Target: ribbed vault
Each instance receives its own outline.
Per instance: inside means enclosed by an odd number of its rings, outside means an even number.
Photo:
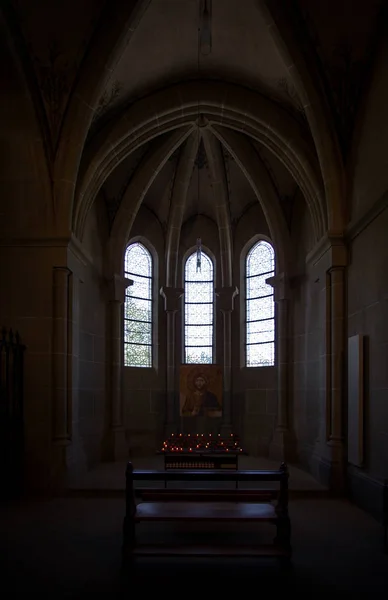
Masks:
[[[181,227],[187,215],[189,190],[200,145],[206,156],[207,172],[211,193],[208,201],[214,209],[212,215],[219,231],[222,283],[225,287],[231,285],[232,273],[232,227],[225,151],[238,166],[263,211],[283,269],[289,256],[289,232],[280,203],[280,195],[266,166],[255,150],[253,142],[257,143],[280,165],[304,196],[309,212],[315,240],[319,240],[326,230],[327,218],[323,183],[314,146],[306,128],[279,105],[261,95],[234,85],[205,81],[176,85],[134,104],[96,135],[90,142],[84,154],[76,193],[75,232],[82,239],[87,214],[103,185],[115,172],[122,163],[147,144],[147,151],[135,170],[126,188],[114,219],[110,232],[108,270],[117,272],[121,264],[122,255],[138,210],[152,184],[173,155],[177,153],[176,167],[174,172],[166,235],[166,264],[168,285],[174,285]]]
[[[156,139],[138,165],[126,188],[112,224],[109,240],[109,259],[107,267],[108,272],[120,272],[123,253],[138,211],[143,201],[148,205],[152,204],[152,209],[158,216],[165,190],[160,188],[161,174],[169,161],[174,160],[176,165],[167,180],[171,188],[166,225],[166,284],[172,287],[177,286],[178,260],[182,227],[187,220],[196,216],[191,206],[202,201],[199,211],[215,221],[219,238],[221,281],[224,288],[232,285],[233,228],[232,205],[234,214],[243,215],[244,211],[252,205],[252,200],[259,202],[268,226],[278,257],[278,267],[281,271],[289,267],[291,259],[289,232],[284,213],[281,207],[279,194],[270,173],[247,136],[226,127],[214,127],[200,119],[200,127],[180,127]],[[232,201],[230,195],[230,179],[236,182],[236,168],[245,182],[245,188],[239,183],[238,198]],[[151,201],[146,197],[153,185],[158,187],[159,200]],[[201,198],[201,188],[206,199]],[[194,202],[189,201],[194,194]],[[201,150],[206,155],[200,156]]]
[[[174,86],[136,103],[98,135],[85,153],[76,194],[76,207],[74,219],[74,229],[77,236],[82,238],[86,215],[101,186],[117,165],[139,146],[170,130],[185,126],[194,125],[200,112],[208,121],[210,125],[220,125],[242,132],[263,144],[281,161],[300,187],[310,209],[316,240],[320,238],[326,230],[327,218],[322,181],[314,145],[308,133],[302,126],[277,104],[259,94],[243,89],[238,86],[206,81],[202,82],[190,82]]]

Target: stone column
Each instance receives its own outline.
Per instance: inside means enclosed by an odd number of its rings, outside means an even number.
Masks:
[[[238,287],[224,287],[215,291],[218,298],[218,306],[222,315],[223,321],[223,354],[224,358],[223,365],[223,391],[222,414],[222,434],[225,435],[232,432],[232,312],[234,308],[234,300],[238,293]]]
[[[73,272],[71,278],[71,284],[69,288],[69,300],[70,306],[69,315],[68,368],[68,388],[69,408],[71,407],[72,426],[71,427],[71,445],[67,457],[67,464],[69,476],[78,476],[87,472],[87,460],[80,428],[79,416],[80,412],[79,399],[79,371],[80,349],[80,285],[81,281],[76,272]]]
[[[176,375],[176,355],[175,336],[176,314],[180,309],[181,305],[180,301],[185,289],[165,286],[160,289],[160,293],[164,300],[164,307],[167,314],[167,380],[166,385],[167,389],[166,412],[166,419],[165,434],[168,436],[176,432],[177,425],[178,411],[176,400],[176,391],[175,387]]]
[[[53,441],[57,444],[66,445],[70,442],[71,422],[71,411],[69,411],[68,398],[68,358],[69,310],[69,282],[71,271],[66,267],[55,267],[53,274],[53,337],[52,341],[53,345],[52,353],[53,367]]]
[[[345,339],[344,331],[345,303],[344,276],[345,270],[343,266],[336,266],[329,269],[330,279],[330,313],[331,317],[330,328],[330,406],[328,427],[329,431],[329,438],[328,443],[331,466],[330,481],[331,488],[342,489],[344,484],[343,462],[344,458],[343,419],[344,379],[344,361]]]
[[[289,287],[285,274],[283,273],[265,281],[274,288],[274,298],[276,305],[276,352],[277,384],[277,417],[276,426],[273,439],[270,445],[269,454],[272,459],[277,461],[281,460],[292,461],[295,457],[295,445],[291,431],[289,415],[289,341],[288,330],[289,308]]]
[[[125,431],[123,417],[123,408],[121,382],[122,378],[122,366],[123,347],[122,332],[123,328],[122,317],[122,306],[125,300],[125,291],[128,286],[133,284],[133,281],[115,274],[108,282],[109,300],[108,306],[110,330],[109,332],[110,346],[110,366],[109,381],[111,416],[111,444],[113,459],[118,460],[126,459],[128,456],[128,447],[125,438]]]

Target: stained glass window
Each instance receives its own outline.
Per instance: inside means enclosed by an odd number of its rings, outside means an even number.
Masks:
[[[275,308],[273,288],[264,281],[274,275],[275,263],[274,251],[272,245],[265,241],[259,241],[249,251],[246,258],[246,367],[254,367],[273,366],[275,359]]]
[[[126,290],[124,309],[124,365],[134,367],[152,367],[152,258],[150,252],[140,243],[133,243],[126,249],[124,266],[125,276],[134,281]]]
[[[184,315],[184,325],[185,355],[184,359],[186,363],[213,363],[213,322],[214,300],[213,263],[209,257],[202,251],[201,256],[201,268],[197,271],[197,253],[195,252],[187,258],[185,265],[185,269],[184,300],[185,304]]]

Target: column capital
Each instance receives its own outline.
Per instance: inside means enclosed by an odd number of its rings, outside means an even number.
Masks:
[[[269,278],[264,281],[274,289],[274,299],[276,303],[280,301],[289,299],[289,283],[288,278],[284,272]]]
[[[237,286],[230,286],[228,287],[224,287],[216,289],[215,293],[219,300],[218,304],[219,308],[222,312],[232,312],[234,308],[234,299],[239,293]]]
[[[306,264],[314,266],[318,265],[318,263],[324,266],[325,270],[335,267],[345,267],[348,265],[349,257],[349,253],[347,243],[343,236],[326,234],[309,253],[306,258]]]
[[[57,266],[53,268],[53,283],[55,287],[56,287],[60,286],[64,284],[67,285],[67,281],[72,272],[67,266]]]
[[[333,265],[328,269],[328,273],[344,273],[346,267],[343,265]]]
[[[184,288],[171,287],[167,286],[162,286],[160,289],[160,294],[164,300],[164,308],[166,312],[177,312],[180,308],[179,302],[184,293]]]
[[[53,268],[54,272],[58,273],[69,274],[71,273],[71,270],[66,266],[54,266]]]
[[[125,291],[129,286],[133,285],[133,280],[123,277],[115,273],[111,278],[106,280],[106,285],[108,300],[111,302],[117,302],[121,304],[124,303],[125,297]]]

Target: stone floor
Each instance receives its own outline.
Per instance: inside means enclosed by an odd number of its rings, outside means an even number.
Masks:
[[[0,558],[2,598],[12,598],[24,594],[56,599],[97,597],[124,598],[150,592],[161,596],[200,597],[254,593],[259,596],[296,593],[302,597],[326,598],[329,593],[351,595],[353,599],[375,596],[388,597],[388,555],[383,552],[383,527],[370,516],[344,500],[330,498],[325,489],[309,475],[295,466],[290,465],[290,490],[301,494],[290,494],[290,513],[292,524],[293,568],[289,574],[280,573],[277,561],[238,559],[142,559],[129,577],[125,578],[120,573],[120,555],[122,536],[122,523],[125,509],[124,490],[125,463],[106,463],[98,466],[81,479],[72,481],[73,494],[62,498],[21,501],[12,505],[0,505]],[[250,525],[246,532],[238,524],[220,533],[232,536],[241,543],[263,535],[261,528]],[[166,540],[171,534],[171,524],[142,525],[146,528],[138,533],[155,541]],[[244,469],[272,469],[280,466],[268,460],[242,457],[240,467]],[[163,457],[133,460],[135,468],[163,468]],[[185,530],[172,533],[179,535],[193,535]],[[216,530],[209,535],[221,535]]]
[[[2,598],[37,595],[41,598],[87,598],[91,597],[124,598],[151,592],[162,597],[213,597],[254,594],[260,597],[274,597],[278,593],[297,594],[302,597],[327,598],[327,594],[342,594],[357,598],[388,597],[388,556],[382,552],[382,526],[371,517],[347,502],[336,499],[299,499],[290,501],[290,513],[292,521],[293,569],[290,574],[280,574],[277,564],[262,560],[212,559],[142,560],[129,581],[123,581],[119,573],[122,520],[124,513],[124,500],[120,498],[57,498],[43,501],[26,502],[0,508],[0,549]]]

